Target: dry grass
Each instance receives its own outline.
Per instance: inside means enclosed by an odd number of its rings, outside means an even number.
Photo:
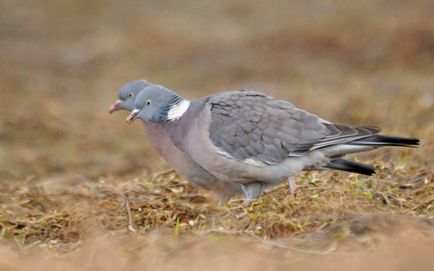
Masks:
[[[37,245],[58,247],[62,250],[74,249],[77,242],[86,238],[88,223],[92,220],[103,232],[118,233],[126,233],[130,231],[140,234],[145,234],[157,228],[171,234],[178,235],[190,232],[202,232],[232,234],[272,239],[288,236],[296,236],[308,232],[316,232],[343,224],[361,214],[398,214],[416,216],[429,218],[433,213],[433,196],[434,189],[433,172],[414,172],[414,178],[400,176],[399,170],[394,172],[393,178],[386,167],[374,180],[359,176],[325,172],[316,174],[306,173],[298,180],[304,185],[295,197],[289,195],[285,184],[269,193],[248,207],[242,206],[242,199],[235,199],[222,207],[218,207],[206,198],[206,193],[193,188],[187,183],[181,180],[172,172],[134,179],[124,179],[102,178],[97,181],[93,181],[77,176],[66,177],[61,179],[39,181],[31,180],[11,185],[3,184],[2,195],[3,200],[1,218],[2,236],[16,246],[25,247]]]
[[[0,215],[0,270],[54,269],[130,269],[157,268],[170,271],[188,264],[193,271],[206,268],[266,270],[273,269],[323,270],[360,269],[365,265],[376,271],[380,266],[386,270],[427,270],[432,266],[434,201],[434,33],[431,1],[361,1],[357,2],[283,1],[190,1],[174,4],[167,1],[100,1],[47,1],[26,3],[0,2]],[[367,177],[335,172],[313,172],[301,174],[296,181],[302,187],[294,197],[288,195],[286,186],[282,185],[247,207],[242,207],[240,199],[235,199],[222,207],[217,206],[208,194],[188,185],[158,159],[138,125],[126,126],[122,112],[112,117],[107,114],[108,107],[115,100],[117,89],[124,82],[142,77],[168,86],[189,97],[197,97],[225,89],[254,88],[291,101],[299,106],[336,122],[377,125],[384,128],[385,133],[416,136],[422,139],[421,148],[407,150],[387,149],[357,156],[359,160],[377,166],[378,175]]]

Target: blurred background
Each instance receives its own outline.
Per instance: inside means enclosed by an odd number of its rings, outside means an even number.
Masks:
[[[164,270],[179,270],[180,266],[190,265],[195,270],[213,267],[263,270],[296,268],[330,270],[366,270],[367,262],[371,270],[432,270],[434,231],[434,142],[434,4],[432,0],[384,0],[336,1],[313,0],[203,1],[133,0],[64,0],[24,1],[0,0],[0,255],[0,270],[77,270],[87,263],[87,270],[142,270],[144,266]],[[360,155],[356,158],[376,166],[379,173],[369,178],[346,173],[326,172],[301,174],[297,181],[304,186],[295,197],[289,196],[285,185],[263,197],[250,208],[244,208],[237,199],[220,209],[209,203],[208,198],[181,180],[172,172],[160,172],[169,169],[148,144],[140,124],[126,125],[126,111],[108,115],[109,108],[116,99],[119,87],[129,81],[143,79],[166,86],[189,98],[197,98],[224,90],[254,89],[291,102],[302,108],[335,122],[383,127],[383,133],[419,137],[423,145],[417,149],[386,149]],[[75,251],[62,257],[45,258],[31,253],[33,247],[64,252]]]
[[[117,175],[157,166],[162,163],[148,144],[138,123],[130,126],[125,123],[126,112],[108,115],[108,108],[116,99],[118,87],[129,81],[142,78],[168,87],[188,97],[195,98],[219,91],[241,89],[255,89],[292,102],[300,107],[337,122],[378,125],[387,132],[421,137],[432,148],[434,109],[434,6],[431,0],[405,1],[374,0],[354,1],[206,1],[54,1],[4,1],[0,2],[0,142],[0,178],[11,179],[62,174],[73,172],[90,176]],[[431,156],[421,161],[433,161]],[[422,149],[417,155],[426,154]]]

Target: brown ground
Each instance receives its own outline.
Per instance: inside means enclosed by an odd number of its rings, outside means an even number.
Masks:
[[[154,268],[172,270],[188,267],[192,269],[309,270],[432,270],[434,246],[434,22],[432,1],[254,1],[54,1],[6,1],[0,3],[0,270],[74,270],[78,268],[114,270],[138,270]],[[353,124],[382,126],[385,133],[420,137],[423,143],[419,149],[387,149],[356,156],[360,160],[377,166],[378,175],[368,177],[336,172],[314,172],[301,174],[296,182],[304,187],[294,196],[289,196],[285,185],[266,195],[247,208],[241,207],[241,199],[236,199],[219,208],[206,192],[192,188],[159,159],[146,140],[139,124],[128,126],[125,122],[126,113],[106,114],[120,86],[127,81],[142,78],[165,85],[188,97],[198,97],[222,90],[248,88],[259,89],[333,121]]]

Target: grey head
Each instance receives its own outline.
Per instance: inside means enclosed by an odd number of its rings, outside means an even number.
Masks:
[[[137,81],[132,81],[127,83],[120,88],[119,90],[118,99],[111,107],[108,113],[112,113],[119,110],[125,110],[130,112],[131,111],[135,108],[134,105],[134,100],[143,89],[152,85],[152,84],[148,82],[145,80],[135,80]]]
[[[146,122],[163,123],[179,119],[188,110],[190,103],[190,101],[181,97],[174,92],[160,85],[154,85],[147,88],[138,95],[135,100],[135,108],[127,118],[127,122],[131,123],[138,118]]]

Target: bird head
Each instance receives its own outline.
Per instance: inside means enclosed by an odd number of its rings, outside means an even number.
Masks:
[[[145,80],[138,80],[127,83],[120,88],[118,96],[118,100],[112,105],[108,113],[112,113],[119,110],[125,110],[131,112],[134,108],[134,103],[135,99],[142,90],[147,87],[151,86],[151,84]]]
[[[139,118],[145,122],[164,123],[168,121],[173,121],[180,118],[187,110],[191,102],[179,96],[174,92],[160,85],[154,85],[149,87],[144,91],[140,92],[135,100],[135,108],[127,118],[127,123],[132,123],[135,119]]]

